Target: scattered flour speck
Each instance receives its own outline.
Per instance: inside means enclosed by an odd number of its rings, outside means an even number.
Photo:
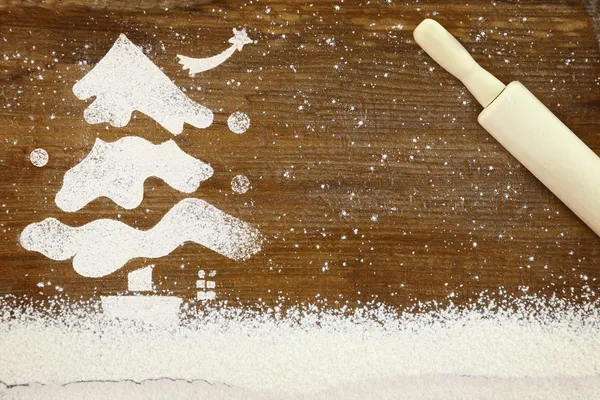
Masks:
[[[230,115],[227,122],[229,129],[233,132],[237,134],[242,134],[246,132],[250,126],[250,119],[248,115],[242,112],[238,111]]]
[[[46,150],[45,150],[41,148],[37,148],[30,153],[30,160],[33,165],[37,167],[43,167],[47,164],[49,160],[49,156]]]
[[[237,175],[232,179],[231,184],[232,189],[235,193],[242,194],[246,193],[250,188],[250,180],[244,175]]]

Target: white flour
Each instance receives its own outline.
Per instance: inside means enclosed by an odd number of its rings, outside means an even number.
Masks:
[[[66,260],[72,258],[74,270],[85,277],[102,277],[120,269],[131,259],[142,257],[147,258],[159,258],[167,255],[185,242],[195,242],[229,258],[236,260],[244,260],[259,252],[263,238],[261,234],[250,225],[219,210],[203,200],[192,198],[180,200],[151,230],[144,231],[133,228],[119,221],[110,219],[98,219],[80,227],[70,227],[53,218],[48,218],[40,222],[27,225],[20,237],[20,243],[26,250],[37,251],[54,260]]]
[[[46,150],[45,150],[41,148],[36,148],[38,149],[35,149],[31,152],[29,157],[32,164],[37,167],[41,167],[45,166],[48,162],[49,160],[49,156]]]
[[[249,179],[244,175],[238,175],[233,178],[231,183],[232,189],[235,193],[239,194],[243,194],[247,192],[250,188],[251,184]]]
[[[245,29],[239,30],[233,29],[234,36],[229,39],[230,47],[221,53],[215,56],[206,58],[193,58],[181,55],[178,55],[179,63],[182,64],[182,69],[189,70],[190,77],[195,75],[195,74],[215,68],[224,62],[234,54],[236,50],[241,51],[245,45],[253,43],[254,41],[248,37]]]
[[[233,132],[237,134],[242,134],[246,132],[250,126],[250,119],[248,115],[242,112],[237,111],[230,115],[227,121],[229,129]]]
[[[88,312],[80,305],[72,306],[50,301],[52,309],[44,315],[29,308],[19,312],[18,300],[6,297],[0,303],[0,380],[9,386],[36,382],[42,385],[12,387],[4,392],[25,398],[42,393],[48,398],[89,393],[122,393],[124,389],[134,398],[142,398],[142,393],[151,393],[153,398],[186,398],[186,393],[213,395],[217,398],[278,398],[291,396],[309,398],[396,398],[423,399],[492,399],[593,398],[592,393],[599,389],[600,351],[600,309],[596,303],[579,306],[558,302],[548,303],[533,299],[511,303],[499,308],[457,307],[418,313],[401,313],[377,305],[354,310],[328,311],[315,306],[279,314],[276,307],[257,312],[224,307],[197,308],[195,304],[188,304],[187,316],[182,325],[169,328],[130,324],[103,318],[95,303]],[[118,383],[96,382],[61,385],[80,381],[122,381]],[[125,380],[144,383],[135,385]]]
[[[33,384],[28,386],[19,386],[6,390],[6,399],[25,400],[61,400],[152,399],[176,400],[203,399],[277,400],[286,399],[320,399],[367,400],[371,399],[434,400],[584,400],[595,399],[600,389],[600,378],[596,376],[560,378],[497,378],[441,375],[442,376],[404,376],[363,381],[313,393],[292,394],[269,391],[255,391],[202,380],[174,380],[166,378],[145,381],[140,383],[131,381],[97,382],[77,382],[65,386],[52,384],[48,385]],[[0,384],[0,394],[2,394],[2,384]]]
[[[73,92],[81,101],[96,95],[95,101],[84,111],[85,120],[91,124],[103,123],[107,122],[116,127],[122,127],[127,125],[134,110],[138,110],[152,118],[170,132],[176,135],[182,132],[184,123],[188,123],[198,128],[206,128],[212,124],[213,114],[211,110],[192,101],[155,65],[122,33],[110,50],[87,75],[74,85]]]
[[[172,140],[156,145],[142,138],[129,136],[110,143],[97,139],[91,152],[78,164],[65,173],[63,184],[55,199],[57,206],[64,211],[72,212],[77,211],[95,199],[102,196],[108,197],[118,205],[127,209],[134,209],[141,204],[144,194],[144,181],[151,176],[158,177],[175,189],[185,193],[191,193],[198,189],[201,182],[210,178],[213,174],[213,169],[207,164],[185,153]]]
[[[141,292],[150,291],[154,290],[153,284],[152,273],[155,266],[156,265],[152,264],[145,267],[133,271],[128,274],[128,285],[127,287],[129,291]]]

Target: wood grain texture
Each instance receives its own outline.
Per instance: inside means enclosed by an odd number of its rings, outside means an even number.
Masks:
[[[125,291],[128,271],[156,262],[155,278],[162,292],[193,298],[198,269],[215,270],[218,298],[252,302],[282,298],[303,302],[321,298],[352,301],[376,299],[397,306],[428,300],[466,302],[485,290],[494,297],[500,289],[519,295],[526,291],[570,297],[600,289],[600,239],[476,123],[480,108],[463,87],[421,52],[412,39],[412,31],[424,17],[434,17],[454,34],[484,67],[506,83],[519,79],[596,152],[600,154],[600,53],[590,8],[578,1],[418,1],[225,1],[221,2],[183,1],[96,2],[74,1],[29,2],[0,0],[0,229],[0,295],[54,296],[59,285],[67,295],[88,297]],[[188,126],[175,140],[184,151],[212,165],[216,174],[193,195],[255,225],[269,238],[262,252],[247,262],[233,262],[191,243],[158,260],[132,260],[125,268],[103,279],[83,278],[74,272],[70,262],[57,262],[20,248],[17,237],[26,225],[50,216],[76,227],[98,218],[115,218],[143,230],[152,227],[179,200],[186,197],[157,179],[148,179],[143,204],[135,210],[123,210],[104,197],[75,213],[62,213],[53,202],[65,172],[88,154],[97,136],[108,142],[133,134],[159,144],[172,136],[147,116],[137,113],[126,128],[87,124],[82,118],[87,102],[77,100],[70,90],[105,54],[120,33],[126,33],[187,95],[215,112],[215,123],[205,131]],[[204,57],[224,51],[233,28],[245,27],[257,44],[247,46],[223,65],[192,78],[179,68],[175,54]],[[251,116],[252,126],[245,135],[228,132],[226,118],[238,109]],[[230,180],[240,172],[248,176],[253,188],[243,196],[232,193]],[[48,151],[51,160],[45,168],[35,168],[28,160],[29,153],[40,146]],[[39,288],[37,282],[52,282],[48,287]]]

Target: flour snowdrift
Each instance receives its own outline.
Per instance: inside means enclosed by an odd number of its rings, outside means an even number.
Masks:
[[[599,389],[600,353],[600,312],[597,304],[508,303],[506,307],[450,307],[439,310],[406,313],[374,304],[356,309],[331,310],[315,306],[290,308],[276,303],[256,311],[218,304],[186,302],[182,308],[184,316],[181,323],[166,327],[132,323],[104,318],[99,304],[71,305],[45,301],[51,308],[44,313],[34,310],[30,300],[23,301],[25,308],[19,306],[17,299],[0,299],[0,381],[7,385],[26,385],[3,389],[13,398],[93,398],[93,393],[108,394],[103,398],[123,398],[120,392],[133,398],[194,398],[204,395],[214,398],[278,399],[283,398],[311,399],[315,398],[340,399],[593,399]],[[76,397],[87,392],[90,396]]]
[[[287,392],[257,391],[201,380],[174,380],[165,378],[140,382],[126,381],[106,381],[78,382],[65,385],[52,384],[48,385],[35,384],[3,389],[7,400],[94,400],[117,399],[123,400],[144,399],[186,400],[190,399],[239,400],[293,400],[324,399],[363,400],[369,399],[418,400],[549,400],[587,400],[594,399],[600,391],[600,377],[595,376],[580,378],[535,378],[507,379],[487,377],[443,376],[400,377],[368,381],[361,381],[314,394],[312,393],[296,394]],[[0,383],[0,396],[4,393]]]

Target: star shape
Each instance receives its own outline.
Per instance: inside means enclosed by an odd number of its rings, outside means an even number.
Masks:
[[[235,46],[237,50],[241,51],[244,45],[253,43],[253,40],[249,38],[246,32],[246,29],[244,28],[240,30],[233,28],[234,37],[233,35],[233,37],[229,39],[229,44],[230,43]]]

